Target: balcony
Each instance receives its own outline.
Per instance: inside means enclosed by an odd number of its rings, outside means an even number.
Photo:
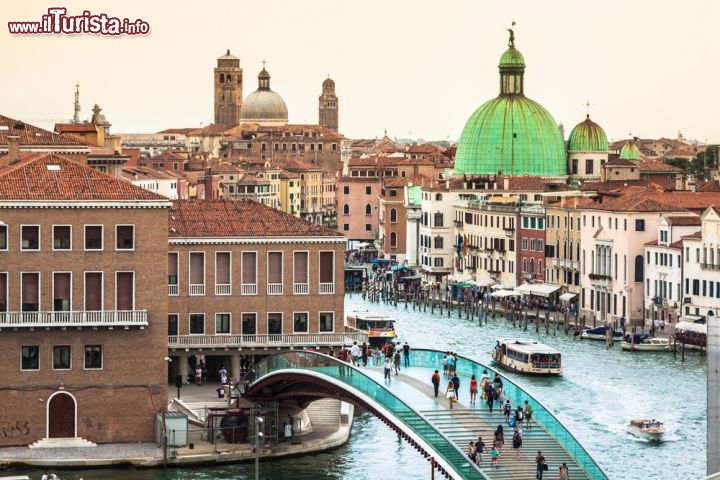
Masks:
[[[701,269],[706,270],[716,271],[720,271],[720,264],[702,263],[701,264]]]
[[[168,295],[171,296],[178,296],[179,294],[179,286],[176,284],[169,284],[168,287]]]
[[[218,296],[226,296],[231,295],[231,285],[229,284],[216,284],[215,287],[215,295]]]
[[[293,294],[296,295],[305,295],[309,294],[309,284],[305,283],[294,283],[293,286]]]
[[[320,283],[319,286],[319,294],[323,295],[334,294],[335,292],[335,287],[334,283]]]
[[[257,284],[241,284],[241,295],[257,295]]]
[[[189,287],[189,295],[194,296],[200,296],[205,295],[205,285],[203,284],[190,284]]]
[[[358,331],[349,331],[345,333],[288,334],[227,335],[192,335],[168,336],[168,349],[184,349],[197,348],[201,349],[230,348],[250,348],[271,346],[276,347],[304,347],[309,345],[316,346],[325,346],[350,345],[354,342],[368,342],[368,337],[366,333]]]
[[[270,283],[268,284],[267,285],[267,295],[282,295],[283,293],[283,284],[281,283]]]
[[[15,329],[22,328],[56,328],[79,327],[107,327],[111,329],[115,327],[128,328],[132,326],[143,328],[148,325],[148,316],[146,310],[130,311],[51,311],[29,312],[0,312],[0,330],[4,328],[11,328]]]
[[[463,226],[464,225],[462,220],[454,220],[453,222],[454,226],[458,228],[462,228]]]

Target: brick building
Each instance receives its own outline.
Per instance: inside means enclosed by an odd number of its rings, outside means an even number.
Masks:
[[[5,366],[0,399],[2,405],[0,446],[25,445],[49,437],[80,437],[96,443],[149,441],[153,440],[153,414],[167,403],[166,363],[163,359],[167,346],[167,299],[163,282],[164,270],[153,266],[165,265],[167,254],[168,199],[54,153],[26,153],[19,158],[9,155],[0,158],[0,362]]]

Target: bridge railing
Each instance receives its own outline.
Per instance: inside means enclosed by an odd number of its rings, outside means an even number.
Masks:
[[[533,418],[554,438],[560,443],[575,461],[588,475],[593,480],[608,480],[607,476],[572,434],[542,404],[521,388],[510,381],[501,371],[497,371],[501,376],[506,397],[516,404],[523,405],[526,399],[533,409]],[[432,350],[413,349],[410,357],[411,365],[436,369],[442,369],[442,357],[446,353]],[[492,379],[496,370],[466,357],[460,356],[457,366],[457,374],[469,377],[474,374],[478,379],[483,370],[487,370]]]
[[[465,479],[471,480],[475,479],[490,480],[477,466],[469,462],[465,453],[456,446],[454,442],[433,426],[418,412],[393,394],[383,385],[376,382],[360,370],[347,363],[326,355],[310,351],[291,351],[275,354],[267,357],[254,366],[249,375],[245,377],[245,381],[255,381],[275,371],[290,369],[301,369],[317,371],[351,386],[377,402],[396,416],[403,424],[404,430],[411,431],[429,445],[432,450]]]

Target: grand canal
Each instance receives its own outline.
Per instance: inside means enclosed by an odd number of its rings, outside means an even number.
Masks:
[[[580,341],[571,335],[536,333],[532,323],[528,332],[521,332],[500,316],[479,327],[477,319],[458,318],[457,310],[452,315],[417,311],[403,305],[395,306],[365,302],[358,296],[346,297],[346,311],[367,310],[387,312],[397,319],[398,339],[413,346],[455,351],[490,365],[490,350],[498,336],[518,335],[535,337],[563,351],[565,369],[562,378],[528,378],[509,374],[512,379],[547,407],[568,428],[613,480],[644,480],[648,478],[703,478],[706,466],[706,357],[696,352],[687,353],[684,361],[670,354],[622,352],[618,345],[606,350],[602,342]],[[261,479],[375,479],[401,476],[405,478],[430,478],[429,464],[386,427],[368,414],[358,413],[349,444],[331,452],[261,464]],[[245,464],[212,468],[171,470],[100,470],[59,472],[63,480],[82,479],[125,480],[254,479],[254,464]],[[626,433],[625,425],[631,417],[654,417],[665,422],[668,432],[663,443],[651,444],[638,440]],[[42,472],[34,470],[23,472],[38,479]]]

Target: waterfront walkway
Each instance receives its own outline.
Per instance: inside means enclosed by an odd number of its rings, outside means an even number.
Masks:
[[[42,468],[93,468],[118,466],[157,467],[166,464],[170,466],[180,466],[253,461],[255,457],[251,443],[228,443],[224,439],[208,440],[205,428],[190,424],[188,428],[188,445],[164,450],[157,442],[99,444],[93,447],[70,447],[50,448],[8,447],[0,448],[0,468],[32,466]],[[261,447],[259,456],[261,461],[291,455],[308,454],[335,448],[347,442],[352,424],[352,406],[349,412],[350,421],[343,423],[340,419],[340,402],[333,400],[322,400],[319,405],[308,408],[307,413],[310,420],[314,425],[311,431],[304,432],[299,442],[280,442],[267,448]],[[217,389],[220,384],[211,383],[201,386],[192,384],[184,386],[180,392],[182,403],[199,416],[211,408],[227,407],[227,401],[218,399]],[[169,393],[172,397],[177,391],[174,385],[169,385]],[[241,401],[243,407],[249,407],[248,402]]]

